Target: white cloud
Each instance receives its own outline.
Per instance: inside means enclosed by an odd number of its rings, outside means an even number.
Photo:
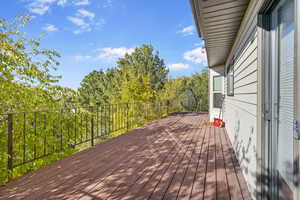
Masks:
[[[94,20],[95,16],[96,17],[95,13],[89,11],[85,9],[78,9],[75,15],[77,16],[70,16],[66,18],[78,27],[77,29],[72,32],[75,34],[79,34],[85,32],[89,32],[93,30],[94,29],[99,29],[106,23],[104,19]]]
[[[74,56],[74,59],[78,61],[88,60],[92,58],[91,56],[85,56],[77,55],[79,56]]]
[[[190,65],[182,63],[176,63],[168,65],[168,68],[171,70],[178,70],[189,69],[190,67]]]
[[[79,34],[85,32],[90,32],[92,29],[90,24],[86,22],[85,21],[84,19],[76,17],[73,17],[69,16],[68,19],[70,21],[77,26],[78,26],[78,29],[77,29],[72,32],[75,34]]]
[[[184,35],[184,36],[193,35],[195,30],[194,26],[192,25],[190,26],[185,27],[181,30],[177,32]]]
[[[76,17],[69,16],[68,19],[70,21],[74,24],[78,26],[85,26],[86,24],[84,20],[80,18]]]
[[[67,2],[67,0],[30,0],[30,2],[27,6],[28,10],[32,13],[40,15],[44,15],[45,14],[49,11],[51,6],[56,2],[57,2],[57,5],[62,6],[66,4]]]
[[[67,2],[69,0],[58,0],[57,5],[62,6],[64,6]]]
[[[189,61],[196,64],[207,64],[207,58],[205,49],[201,47],[199,47],[190,51],[185,52],[183,56],[185,60]]]
[[[39,7],[29,8],[29,11],[32,13],[40,15],[44,15],[49,9],[49,6],[41,6],[43,7]]]
[[[44,28],[43,26],[43,30],[47,31],[48,32],[54,32],[58,31],[58,29],[55,25],[49,24],[47,24]]]
[[[100,50],[100,54],[97,57],[98,60],[111,61],[113,61],[117,59],[125,56],[125,54],[131,54],[134,50],[134,48],[124,48],[126,47],[114,48],[109,47],[107,48],[102,48],[98,50]]]
[[[85,9],[79,9],[77,12],[77,16],[84,17],[86,17],[90,19],[91,20],[93,20],[95,18],[95,14],[94,13],[89,11]]]
[[[74,5],[79,6],[85,6],[90,4],[90,1],[88,0],[78,0],[74,2]]]
[[[47,3],[39,2],[41,1],[37,1],[30,3],[28,6],[28,10],[32,13],[40,15],[44,15],[49,9],[50,7]]]

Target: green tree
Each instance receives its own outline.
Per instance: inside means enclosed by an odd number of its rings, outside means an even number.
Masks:
[[[59,63],[56,59],[61,56],[56,51],[45,49],[40,47],[41,37],[34,39],[28,38],[22,30],[25,25],[29,23],[30,17],[26,16],[24,17],[17,17],[11,22],[4,19],[0,19],[0,109],[5,110],[9,107],[15,109],[28,108],[41,102],[40,100],[35,103],[31,101],[38,99],[38,96],[45,96],[46,91],[52,84],[57,82],[60,77],[52,75]]]
[[[197,110],[206,111],[208,111],[208,82],[208,70],[206,69],[204,69],[201,73],[194,75],[191,78],[191,82],[190,80],[189,86],[191,89],[195,97],[197,104]]]
[[[83,105],[88,105],[107,104],[112,102],[112,99],[117,99],[118,93],[118,71],[119,70],[112,68],[104,72],[102,71],[94,71],[85,76],[80,85],[80,88],[78,89],[79,97],[79,102]]]
[[[79,94],[79,101],[84,105],[94,105],[98,103],[101,104],[127,102],[144,102],[150,100],[155,100],[159,98],[159,91],[163,90],[167,80],[168,71],[163,60],[159,57],[159,53],[154,51],[153,47],[148,45],[143,45],[143,46],[136,48],[132,54],[126,54],[124,58],[119,59],[117,63],[117,68],[111,68],[105,71],[93,71],[84,78],[78,90]]]
[[[47,138],[48,142],[57,147],[60,146],[54,141],[57,141],[57,134],[54,134],[52,128],[58,130],[55,126],[58,124],[59,120],[64,121],[64,126],[68,125],[71,128],[71,109],[59,110],[53,108],[58,108],[66,106],[66,100],[72,101],[76,96],[76,92],[71,89],[65,88],[55,85],[61,76],[53,75],[59,63],[57,60],[60,56],[56,51],[42,48],[41,43],[42,36],[35,39],[28,38],[22,29],[29,23],[30,18],[26,16],[24,17],[17,17],[12,21],[8,21],[0,18],[0,118],[0,146],[4,148],[0,148],[0,184],[5,182],[8,176],[7,165],[8,156],[6,147],[8,142],[7,131],[8,130],[7,123],[8,118],[5,113],[12,112],[15,114],[10,114],[13,125],[13,136],[14,162],[17,163],[23,153],[29,159],[35,150],[41,154],[42,148],[45,144],[40,138]],[[29,170],[38,168],[49,162],[59,159],[61,155],[53,155],[52,157],[39,160],[28,167],[27,165],[15,167],[13,176],[15,177]],[[25,111],[40,110],[52,110],[48,112],[27,112]],[[20,147],[26,143],[26,149],[22,153]],[[32,134],[34,128],[38,136]],[[69,135],[65,133],[65,139]],[[38,122],[34,123],[35,119]],[[65,145],[66,149],[69,146]]]
[[[168,69],[166,67],[163,59],[161,59],[158,52],[154,52],[153,46],[149,45],[143,45],[140,47],[136,48],[132,54],[126,54],[124,58],[119,59],[118,64],[118,68],[120,72],[120,84],[122,84],[120,87],[121,96],[121,101],[126,102],[156,100],[158,91],[162,90],[167,80]]]
[[[189,77],[185,77],[182,79],[181,92],[181,99],[182,103],[186,105],[186,109],[193,111],[208,111],[208,76],[207,69],[205,69],[200,73],[192,75],[194,76]]]
[[[56,52],[57,51],[40,48],[41,37],[35,39],[31,39],[27,38],[25,34],[20,30],[30,21],[30,17],[27,16],[23,17],[17,17],[13,22],[9,22],[3,19],[0,19],[0,45],[1,49],[0,54],[0,70],[1,74],[0,79],[1,82],[15,82],[31,84],[37,85],[40,84],[47,84],[56,82],[59,77],[51,75],[51,70],[55,70],[59,63],[56,59],[61,56]]]
[[[84,105],[94,105],[99,102],[103,103],[107,103],[108,101],[108,96],[104,94],[105,90],[105,73],[102,71],[94,71],[85,76],[80,85],[80,88],[78,89],[79,95],[79,101]]]

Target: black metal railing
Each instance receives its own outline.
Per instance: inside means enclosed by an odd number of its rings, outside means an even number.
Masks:
[[[115,104],[98,106],[65,108],[53,110],[23,112],[21,113],[14,113],[0,114],[0,183],[4,183],[12,178],[23,174],[30,170],[36,169],[44,165],[60,158],[71,154],[105,139],[109,137],[113,134],[119,134],[159,118],[170,113],[175,112],[180,110],[180,106],[174,102],[166,102],[130,103]]]

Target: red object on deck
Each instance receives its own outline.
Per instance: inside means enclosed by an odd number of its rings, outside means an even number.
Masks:
[[[224,127],[224,123],[222,119],[216,118],[214,118],[214,120],[213,125],[217,127]]]

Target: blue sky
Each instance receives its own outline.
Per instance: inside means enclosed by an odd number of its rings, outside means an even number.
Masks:
[[[78,88],[83,77],[91,71],[115,67],[117,59],[126,53],[130,53],[132,49],[143,44],[152,44],[155,49],[159,51],[161,56],[170,70],[170,76],[175,77],[193,74],[202,70],[206,63],[206,55],[203,46],[203,41],[200,40],[196,32],[191,9],[188,0],[11,0],[4,3],[0,8],[1,18],[11,19],[18,14],[29,14],[33,16],[31,23],[25,28],[26,33],[32,37],[37,36],[42,33],[48,34],[42,41],[42,47],[53,49],[58,51],[61,55],[58,74],[63,75],[59,85],[75,89]]]

